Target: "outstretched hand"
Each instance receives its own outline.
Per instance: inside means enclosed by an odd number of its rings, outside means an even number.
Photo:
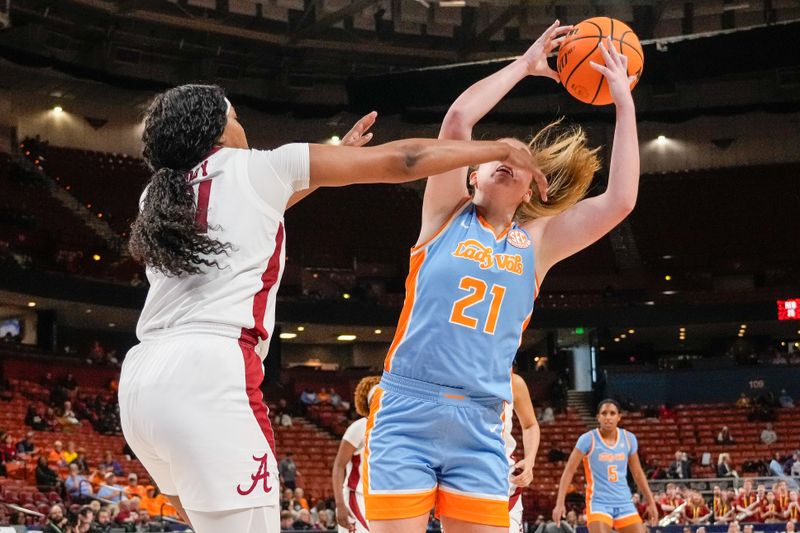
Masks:
[[[342,139],[340,145],[345,146],[361,147],[368,143],[374,135],[368,131],[375,122],[377,117],[377,111],[372,111],[357,121]]]
[[[547,202],[547,194],[548,182],[546,176],[539,168],[534,158],[529,149],[520,147],[516,143],[508,142],[501,140],[500,142],[506,143],[510,148],[508,155],[505,160],[511,167],[522,168],[532,173],[532,177],[536,184],[540,197],[543,202]]]
[[[629,76],[627,68],[628,66],[628,57],[617,50],[609,36],[604,42],[600,42],[598,46],[603,57],[605,65],[601,65],[590,60],[590,66],[599,72],[605,77],[608,84],[611,95],[616,105],[626,100],[631,98],[631,86],[636,79],[636,76]]]
[[[557,72],[549,66],[547,58],[564,40],[567,33],[572,30],[573,26],[560,26],[560,21],[556,20],[530,47],[520,59],[526,63],[528,75],[549,77],[557,82],[561,82]]]

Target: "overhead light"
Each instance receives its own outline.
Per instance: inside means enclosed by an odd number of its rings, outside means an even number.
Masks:
[[[375,329],[373,333],[378,335],[382,333],[382,330],[380,329]]]
[[[620,338],[618,337],[616,337],[612,340],[614,340],[614,342],[620,342]]]
[[[279,335],[280,339],[292,339],[297,337],[297,335],[296,333],[286,332],[284,333],[282,333]]]
[[[351,295],[348,293],[343,293],[342,295],[343,299],[345,299],[347,300],[351,298]]]
[[[744,335],[743,333],[739,332],[738,335],[738,337],[743,337]],[[784,345],[783,342],[782,345]]]
[[[630,334],[634,334],[635,332],[635,330],[633,329],[629,329],[628,332]]]
[[[61,106],[57,105],[55,107],[54,105],[53,111],[54,113],[59,114],[63,112],[63,108]]]
[[[663,293],[661,294],[668,295],[673,295],[677,293],[677,291],[673,290],[666,290],[661,292]]]
[[[723,12],[729,11],[742,10],[749,9],[751,5],[747,2],[736,4],[725,4],[721,7]]]
[[[32,308],[37,306],[35,305],[37,305],[35,301],[30,301],[27,303],[27,307]]]
[[[99,261],[101,260],[101,256],[98,254],[93,254],[92,259],[95,261]]]
[[[535,358],[534,356],[534,362],[539,362],[540,358],[541,357],[536,356]]]
[[[600,346],[599,349],[601,351],[605,351],[606,349],[606,347],[604,346]]]
[[[426,8],[430,8],[430,3],[425,0],[416,0],[417,2]]]
[[[664,135],[662,134],[657,136],[657,141],[659,144],[663,144],[666,143],[667,139],[668,138]]]
[[[673,256],[668,254],[662,256],[662,259],[668,260],[673,258]]]
[[[333,145],[337,145],[341,144],[341,140],[338,136],[334,135],[330,137],[329,143]]]
[[[342,334],[337,337],[338,342],[339,341],[351,341],[355,340],[358,336],[351,334]]]
[[[646,301],[645,300],[644,305],[651,306],[655,305],[655,302],[653,301]]]
[[[86,310],[85,308],[85,312],[86,314],[90,314],[92,313],[92,309],[91,308],[87,308]]]
[[[667,274],[669,275],[665,275],[664,278],[666,281],[670,281],[672,280],[671,275]]]
[[[462,7],[466,6],[466,1],[464,0],[440,0],[439,5],[441,7]]]
[[[745,324],[741,324],[740,327],[742,329],[746,329],[747,327],[747,325]]]
[[[114,328],[116,327],[116,323],[112,322],[109,322],[108,325],[109,328]]]
[[[628,336],[627,335],[623,333],[623,334],[620,335],[620,338],[624,339]]]
[[[301,332],[305,330],[305,327],[303,326],[299,326],[295,329],[297,329],[297,331]]]
[[[680,327],[679,330],[681,332],[685,332],[686,328],[684,327]]]

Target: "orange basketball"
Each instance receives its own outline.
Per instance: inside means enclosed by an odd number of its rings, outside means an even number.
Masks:
[[[598,45],[610,35],[616,49],[628,57],[628,74],[637,78],[631,83],[631,90],[639,82],[643,68],[643,52],[639,39],[629,26],[619,20],[607,17],[594,17],[583,21],[575,25],[560,47],[557,67],[560,78],[567,91],[580,101],[594,105],[605,105],[611,103],[612,99],[604,76],[590,66],[590,60],[603,66],[605,63]]]

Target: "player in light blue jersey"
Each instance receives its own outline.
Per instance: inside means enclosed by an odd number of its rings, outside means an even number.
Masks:
[[[534,460],[525,461],[511,478],[503,444],[504,403],[511,401],[511,367],[523,332],[531,317],[538,286],[552,266],[597,241],[631,213],[638,193],[639,161],[636,121],[625,57],[608,44],[603,50],[605,65],[594,65],[605,77],[615,101],[617,120],[607,191],[582,201],[600,164],[581,129],[549,125],[528,144],[512,138],[504,141],[531,150],[541,172],[529,172],[503,161],[483,164],[469,173],[466,168],[429,178],[422,207],[422,225],[417,245],[412,249],[406,296],[397,331],[386,358],[382,380],[372,400],[363,463],[363,481],[367,518],[374,533],[421,533],[426,527],[430,509],[435,506],[447,533],[501,533],[509,530],[508,498],[510,481],[530,480]],[[571,28],[554,23],[521,58],[466,90],[451,107],[441,127],[440,139],[471,139],[473,126],[519,81],[528,76],[558,77],[546,60]]]
[[[599,427],[581,435],[567,462],[559,484],[559,490],[553,514],[553,520],[560,524],[561,519],[565,514],[565,496],[579,463],[583,463],[586,480],[586,507],[587,523],[590,533],[609,533],[612,529],[622,533],[644,533],[645,529],[637,509],[632,500],[632,495],[627,482],[627,473],[629,468],[638,487],[645,496],[649,517],[654,523],[658,516],[658,509],[638,457],[638,441],[633,433],[618,427],[620,419],[620,408],[616,401],[608,399],[599,403],[597,415]]]

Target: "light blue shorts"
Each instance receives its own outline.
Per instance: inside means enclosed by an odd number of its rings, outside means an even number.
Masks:
[[[461,390],[385,373],[373,399],[367,429],[363,478],[367,518],[372,521],[415,517],[427,513],[435,506],[439,514],[471,522],[508,527],[509,467],[502,438],[504,402],[495,397],[471,395]]]
[[[587,524],[593,522],[599,522],[606,523],[614,529],[618,529],[643,522],[635,506],[632,502],[626,502],[611,504],[606,504],[587,501]]]

